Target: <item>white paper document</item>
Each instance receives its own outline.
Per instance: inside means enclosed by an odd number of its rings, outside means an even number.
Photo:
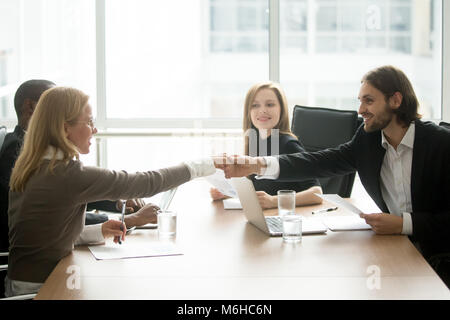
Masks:
[[[367,230],[372,229],[370,225],[366,224],[365,220],[358,216],[352,215],[350,216],[338,216],[332,217],[328,216],[322,218],[322,223],[326,225],[329,230],[333,231],[340,231],[363,230]]]
[[[350,203],[341,197],[337,194],[318,194],[316,193],[314,194],[325,200],[334,204],[340,208],[344,208],[353,213],[357,214],[364,213],[360,209]]]
[[[128,244],[125,240],[121,245],[110,242],[104,245],[88,246],[91,252],[97,260],[120,259],[144,257],[164,256],[175,255],[181,255],[182,253],[175,244],[169,243],[150,243],[140,244],[132,243]]]
[[[229,210],[242,209],[242,206],[239,199],[237,198],[230,198],[228,199],[224,199],[223,201],[224,209]]]
[[[237,198],[238,197],[237,193],[234,188],[230,182],[230,180],[225,178],[224,172],[221,170],[216,170],[216,173],[212,175],[208,176],[205,177],[205,179],[221,192],[223,195],[228,196],[233,198]]]
[[[343,216],[327,216],[322,218],[322,222],[332,231],[339,231],[362,230],[368,230],[372,227],[366,223],[365,220],[359,217],[359,214],[364,212],[341,197],[337,194],[315,194],[325,200],[334,204],[340,208],[343,208],[357,215]]]

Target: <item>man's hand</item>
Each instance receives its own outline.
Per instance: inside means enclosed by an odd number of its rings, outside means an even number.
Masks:
[[[253,174],[261,174],[263,169],[266,165],[265,160],[261,157],[255,157],[236,155],[231,156],[223,157],[222,158],[218,157],[214,160],[217,168],[223,169],[226,178],[237,177],[242,177],[247,176]]]
[[[276,196],[272,196],[263,191],[258,191],[256,192],[258,199],[258,200],[262,208],[262,209],[266,209],[275,208],[278,206],[278,200]]]
[[[375,233],[380,234],[401,234],[403,227],[403,218],[392,214],[382,213],[375,213],[373,214],[360,214],[361,218],[365,219],[366,223],[370,225]]]
[[[105,239],[110,237],[114,237],[114,242],[117,243],[120,237],[123,242],[125,238],[127,228],[125,222],[123,226],[121,221],[113,220],[108,220],[102,224],[102,234]]]
[[[148,223],[157,223],[157,212],[161,209],[157,206],[153,204],[149,203],[140,209],[135,213],[125,216],[124,220],[127,226],[131,228],[131,227],[140,226],[144,225]]]
[[[145,203],[143,199],[128,199],[126,203],[126,212],[127,214],[132,213],[137,211],[145,206]],[[120,200],[119,199],[116,203],[116,207],[119,212],[123,211],[122,210],[122,201]]]

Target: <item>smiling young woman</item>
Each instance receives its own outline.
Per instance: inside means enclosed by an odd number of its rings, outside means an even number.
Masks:
[[[244,147],[244,155],[259,156],[286,154],[300,152],[305,150],[295,135],[291,132],[290,127],[288,106],[286,97],[280,85],[274,82],[264,82],[253,85],[248,91],[245,99],[243,115]],[[320,198],[314,195],[314,193],[322,193],[319,181],[316,179],[301,181],[287,182],[283,182],[271,180],[257,180],[254,175],[250,177],[255,187],[262,208],[274,208],[278,206],[277,190],[292,190],[296,191],[296,205],[300,205],[317,204],[323,202]],[[211,195],[214,200],[225,199],[225,196],[213,187],[210,191]]]

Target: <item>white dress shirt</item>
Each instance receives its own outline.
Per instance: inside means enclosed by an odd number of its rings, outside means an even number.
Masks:
[[[194,160],[186,161],[184,163],[188,168],[191,175],[191,180],[200,177],[202,177],[214,174],[216,171],[215,164],[214,166],[214,161],[209,157],[205,158],[202,158]]]
[[[413,234],[412,220],[410,212],[412,212],[411,189],[411,175],[413,148],[415,133],[415,124],[411,123],[405,135],[396,150],[391,146],[385,138],[381,130],[382,145],[386,152],[380,173],[382,198],[385,202],[390,213],[398,216],[403,217],[403,221],[402,234],[409,235]],[[279,160],[275,157],[263,157],[268,165],[262,174],[256,177],[258,179],[278,179],[280,172]]]
[[[411,174],[413,151],[415,132],[415,124],[411,123],[396,151],[389,143],[385,137],[383,132],[381,132],[381,144],[386,151],[380,172],[381,184],[380,186],[383,198],[390,213],[398,216],[403,217],[403,223],[402,234],[413,235],[411,213],[412,212],[411,189]]]

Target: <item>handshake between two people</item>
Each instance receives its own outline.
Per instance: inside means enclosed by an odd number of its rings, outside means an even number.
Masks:
[[[267,167],[266,160],[262,157],[255,157],[240,155],[235,155],[227,156],[225,153],[221,156],[214,156],[213,159],[216,168],[223,170],[226,178],[228,179],[234,177],[241,177],[248,176],[253,174],[262,175]]]

